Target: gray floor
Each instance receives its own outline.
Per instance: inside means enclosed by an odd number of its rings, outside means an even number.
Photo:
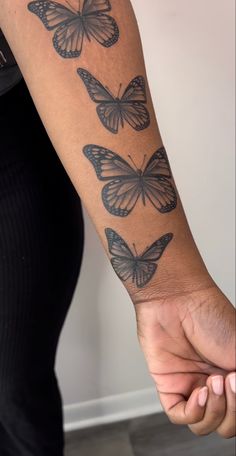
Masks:
[[[165,414],[158,414],[142,418],[117,423],[113,425],[101,426],[87,429],[66,434],[66,449],[65,456],[173,456],[235,456],[235,439],[223,440],[216,433],[205,437],[195,437],[186,426],[178,426],[174,425],[170,422]]]

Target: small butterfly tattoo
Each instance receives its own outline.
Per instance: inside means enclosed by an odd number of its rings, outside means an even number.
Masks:
[[[86,37],[89,42],[93,38],[100,44],[107,48],[115,44],[119,38],[119,29],[115,20],[109,15],[104,13],[111,11],[111,5],[109,0],[84,0],[83,5],[81,10],[81,0],[78,0],[78,10],[70,5],[69,1],[65,0],[70,8],[56,2],[48,0],[31,1],[28,5],[29,11],[37,15],[49,32],[55,30],[53,38],[53,44],[55,49],[60,56],[64,58],[75,58],[80,56],[82,51],[84,40]]]
[[[150,117],[147,108],[144,106],[147,102],[145,83],[143,76],[137,76],[129,83],[122,96],[120,97],[121,84],[117,98],[93,76],[86,69],[79,68],[77,71],[85,85],[92,101],[98,104],[97,109],[97,113],[102,124],[113,134],[117,134],[120,126],[123,128],[126,121],[135,131],[141,131],[147,128],[150,124]]]
[[[134,208],[140,198],[145,207],[147,199],[160,213],[166,213],[175,209],[177,205],[177,197],[175,189],[171,182],[171,172],[170,167],[165,149],[162,147],[155,152],[147,163],[144,169],[142,169],[146,158],[145,155],[141,170],[136,167],[130,155],[129,157],[135,167],[134,168],[125,160],[117,154],[106,148],[95,145],[88,145],[84,147],[83,152],[86,157],[92,163],[99,181],[108,182],[103,188],[102,195],[103,203],[108,212],[115,216],[124,217],[128,216]]]
[[[136,285],[137,288],[143,288],[153,277],[158,267],[156,263],[161,257],[167,246],[173,238],[173,234],[169,232],[154,242],[151,246],[146,248],[140,256],[136,250],[135,244],[133,244],[134,250],[134,254],[124,240],[113,230],[106,227],[105,232],[108,244],[108,248],[109,252],[112,256],[111,263],[116,273],[121,280],[124,281],[131,279],[132,283]]]

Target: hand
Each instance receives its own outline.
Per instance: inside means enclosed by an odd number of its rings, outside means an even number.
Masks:
[[[178,424],[187,424],[193,433],[197,435],[206,435],[215,431],[224,438],[230,438],[235,436],[235,422],[236,408],[235,381],[234,372],[236,368],[235,343],[235,309],[217,287],[213,286],[212,288],[191,293],[181,296],[148,302],[144,301],[135,305],[138,336],[147,361],[149,371],[155,382],[160,398],[161,403],[171,422]],[[234,390],[230,387],[230,379]]]

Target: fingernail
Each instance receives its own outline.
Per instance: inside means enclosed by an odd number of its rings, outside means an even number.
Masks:
[[[231,374],[229,377],[230,385],[231,389],[234,394],[236,394],[236,374]]]
[[[223,377],[221,376],[214,376],[216,377],[212,377],[211,381],[212,383],[212,387],[213,391],[216,395],[221,396],[223,394],[224,390],[224,384]]]
[[[208,393],[208,389],[206,386],[202,388],[199,392],[198,396],[198,400],[199,406],[204,407],[207,401]]]

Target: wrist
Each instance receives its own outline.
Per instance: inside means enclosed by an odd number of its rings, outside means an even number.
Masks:
[[[133,285],[129,286],[128,291],[134,305],[141,303],[153,301],[162,301],[168,298],[180,297],[185,295],[215,287],[215,283],[206,268],[200,256],[194,258],[186,256],[182,253],[181,259],[177,261],[175,256],[168,258],[158,265],[158,270],[156,275],[144,288],[138,288]]]
[[[152,279],[143,287],[138,288],[134,283],[126,283],[131,299],[135,305],[141,302],[162,300],[169,297],[180,296],[197,291],[215,287],[215,284],[208,271],[199,252],[188,226],[179,224],[176,220],[173,238],[165,250],[157,264],[157,269],[155,274]],[[161,231],[167,231],[167,228]]]
[[[168,298],[172,298],[184,296],[191,293],[198,292],[212,288],[216,286],[212,278],[207,272],[203,274],[192,274],[189,276],[185,275],[181,276],[176,274],[174,278],[169,275],[155,280],[144,289],[135,289],[133,288],[128,290],[129,294],[134,305],[137,305],[145,302],[158,301],[162,301]]]

